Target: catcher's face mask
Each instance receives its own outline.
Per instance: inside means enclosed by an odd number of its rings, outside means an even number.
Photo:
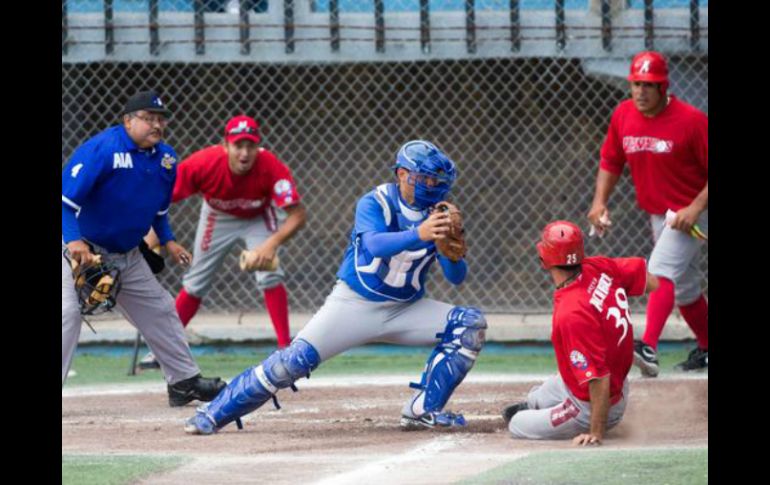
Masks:
[[[73,278],[80,308],[81,315],[96,315],[104,313],[112,309],[116,303],[116,298],[121,286],[121,278],[120,271],[113,263],[96,263],[85,267],[77,264],[73,265],[69,255],[65,253],[65,255],[73,267]]]
[[[456,169],[454,163],[434,145],[428,142],[418,140],[409,142],[402,147],[397,155],[396,168],[403,168],[409,171],[408,183],[414,186],[414,202],[417,207],[423,209],[430,207],[445,199],[451,188],[456,177]]]

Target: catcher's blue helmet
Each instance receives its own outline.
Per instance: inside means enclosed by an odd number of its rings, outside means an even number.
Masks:
[[[394,169],[403,168],[410,172],[410,181],[415,187],[414,197],[416,206],[423,209],[432,206],[445,199],[457,176],[457,172],[454,162],[432,143],[421,140],[413,140],[404,144],[398,152]]]

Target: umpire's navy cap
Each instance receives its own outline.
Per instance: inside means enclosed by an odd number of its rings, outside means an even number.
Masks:
[[[159,113],[167,117],[171,116],[171,111],[167,109],[161,99],[155,91],[142,91],[131,96],[128,100],[122,114],[126,114],[141,110]]]

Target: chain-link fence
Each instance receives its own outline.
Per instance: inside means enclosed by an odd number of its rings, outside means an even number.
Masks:
[[[466,2],[431,1],[430,44],[434,53],[421,58],[392,58],[337,62],[296,60],[286,48],[285,32],[279,29],[274,41],[280,43],[284,58],[265,60],[257,42],[239,63],[196,59],[193,53],[186,62],[143,54],[142,62],[116,61],[121,49],[138,46],[146,52],[153,38],[116,40],[115,54],[86,62],[78,55],[79,44],[87,44],[89,20],[96,16],[97,36],[105,43],[103,2],[64,0],[63,32],[62,81],[62,164],[85,139],[116,122],[127,97],[139,89],[159,89],[173,114],[166,139],[182,157],[220,140],[226,119],[244,111],[260,120],[263,143],[292,169],[309,215],[308,224],[281,252],[292,311],[315,311],[331,288],[348,239],[356,200],[378,184],[393,180],[392,166],[397,148],[408,139],[422,138],[434,141],[456,161],[460,173],[452,197],[464,210],[469,243],[469,277],[460,288],[450,287],[436,271],[428,283],[428,295],[434,298],[479,306],[490,312],[549,312],[552,287],[538,262],[533,246],[544,224],[557,218],[571,219],[587,230],[586,215],[592,198],[599,151],[613,108],[627,96],[623,78],[630,56],[617,47],[621,41],[613,36],[614,51],[603,48],[601,23],[589,41],[597,45],[594,55],[570,54],[558,49],[551,56],[529,55],[525,33],[517,52],[509,29],[502,42],[509,54],[484,56],[485,42],[476,40],[477,58],[467,54],[467,21],[459,32],[464,40],[450,47],[459,54],[440,58],[442,13],[467,20]],[[610,201],[615,227],[609,238],[588,240],[586,252],[612,255],[648,255],[653,245],[648,219],[636,205],[630,176],[626,173]],[[684,28],[673,35],[682,46],[667,51],[672,67],[672,92],[707,111],[707,18],[701,1],[698,47],[692,41],[693,31]],[[252,278],[238,270],[235,250],[225,261],[203,306],[210,311],[240,311],[263,308]],[[354,27],[353,16],[370,14],[378,2],[271,2],[252,2],[251,22],[259,23],[259,12],[282,12],[287,3],[329,16],[330,5],[338,4],[342,31]],[[171,222],[180,243],[192,249],[201,201],[196,197],[171,208]],[[511,2],[475,2],[490,7],[486,14],[508,26]],[[173,265],[162,276],[162,282],[174,295],[180,287],[182,271]],[[115,0],[115,20],[128,4],[146,20],[148,1]],[[308,43],[321,57],[333,51],[333,35]],[[391,21],[384,25],[385,49],[399,50],[390,40],[398,35],[399,25]],[[409,7],[403,15],[419,15],[421,1],[394,0],[384,5]],[[645,23],[637,25],[629,52],[645,48]],[[567,18],[594,7],[595,2],[566,2]],[[166,6],[195,6],[193,1],[171,0],[159,3],[161,20]],[[670,0],[671,12],[690,12],[690,2]],[[554,2],[542,2],[549,5],[552,30],[547,42],[558,42],[558,29],[553,30]],[[612,69],[590,67],[608,62],[625,70],[613,76]],[[363,8],[365,13],[346,16],[345,4]],[[193,8],[174,13],[190,24]],[[412,24],[415,44],[421,46],[420,26]],[[623,5],[629,10],[644,8],[641,1]],[[368,31],[367,44],[375,43],[376,28]],[[707,275],[707,251],[704,247],[701,267]],[[239,53],[239,38],[236,34],[230,48]],[[524,0],[520,13],[523,24],[528,12]],[[78,18],[87,19],[79,32],[76,28]],[[353,43],[340,34],[342,46]]]

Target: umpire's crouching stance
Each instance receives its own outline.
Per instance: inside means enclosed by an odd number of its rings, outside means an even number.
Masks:
[[[81,328],[81,311],[86,314],[107,308],[114,303],[121,312],[142,334],[160,363],[168,385],[170,406],[182,406],[193,400],[211,401],[226,384],[218,378],[202,378],[188,346],[171,296],[158,282],[138,248],[150,225],[178,264],[190,263],[190,253],[174,241],[167,215],[176,174],[176,155],[173,149],[161,141],[169,113],[155,92],[140,92],[129,99],[122,114],[122,124],[111,127],[93,137],[77,148],[63,169],[62,180],[62,385],[64,385],[78,341]],[[107,280],[95,280],[86,272],[75,287],[72,265],[93,269],[107,267],[109,271],[97,272],[99,276],[108,275]],[[105,285],[92,291],[89,285]]]

